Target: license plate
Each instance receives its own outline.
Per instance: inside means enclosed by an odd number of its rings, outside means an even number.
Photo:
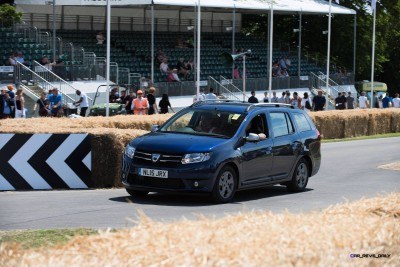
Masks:
[[[158,178],[168,178],[168,171],[164,170],[149,169],[143,168],[139,168],[138,170],[138,174],[141,176],[155,177]]]

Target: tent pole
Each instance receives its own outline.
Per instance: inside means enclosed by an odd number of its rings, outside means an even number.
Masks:
[[[357,32],[357,16],[355,13],[354,18],[354,33],[353,50],[353,69],[354,83],[356,80],[356,48]]]
[[[330,63],[330,55],[331,37],[331,14],[332,0],[329,0],[329,9],[328,26],[328,37],[327,54],[327,63],[326,84],[326,91],[330,90],[329,89],[329,81]]]
[[[301,55],[302,39],[302,11],[300,11],[299,16],[299,38],[298,55],[298,75],[300,78],[301,74]]]
[[[271,0],[270,5],[271,5],[270,14],[270,21],[269,40],[270,38],[269,47],[269,86],[268,84],[269,91],[270,103],[272,99],[272,67],[273,49],[273,1]]]
[[[151,59],[152,57],[151,63],[152,61],[151,68],[151,81],[153,85],[155,81],[154,78],[154,65],[155,61],[154,56],[154,33],[154,6],[152,3],[151,8]]]
[[[236,53],[235,50],[235,39],[236,23],[236,5],[234,4],[233,12],[232,27],[232,55]],[[232,84],[233,82],[234,76],[234,72],[235,64],[233,64],[232,67]]]
[[[111,21],[111,11],[110,0],[107,0],[107,36],[106,41],[107,45],[106,54],[106,117],[110,116],[109,115],[109,103],[110,87],[109,89],[110,81],[110,49],[111,31],[110,27]]]
[[[197,67],[197,98],[199,101],[200,87],[200,58],[201,40],[201,7],[200,0],[198,0],[198,4],[197,23]]]

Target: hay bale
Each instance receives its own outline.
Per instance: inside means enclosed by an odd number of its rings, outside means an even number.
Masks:
[[[130,229],[119,230],[115,233],[108,231],[100,231],[99,235],[76,237],[65,245],[48,248],[25,250],[14,244],[0,244],[0,266],[172,266],[263,266],[268,265],[275,266],[398,266],[400,261],[400,193],[394,193],[387,196],[364,200],[330,207],[320,212],[311,212],[304,214],[293,214],[288,212],[281,214],[274,214],[268,211],[241,213],[217,219],[212,219],[201,216],[193,221],[183,219],[177,222],[167,223],[154,221],[142,214],[136,226]],[[390,257],[380,258],[353,258],[353,254],[368,254],[390,254]]]

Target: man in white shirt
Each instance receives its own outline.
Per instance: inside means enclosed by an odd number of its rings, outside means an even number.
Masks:
[[[76,106],[80,106],[80,116],[84,117],[86,116],[86,112],[88,108],[89,104],[88,103],[88,99],[86,93],[82,92],[79,90],[77,90],[76,93],[79,97],[80,95],[80,99],[76,102],[75,103]]]
[[[193,99],[193,103],[200,101],[205,101],[206,99],[206,97],[204,93],[204,89],[201,88],[200,91],[198,98],[197,99],[197,95],[198,94],[194,95]]]
[[[271,103],[278,103],[279,100],[277,96],[276,97],[276,93],[274,90],[273,95],[271,99]]]
[[[368,108],[369,103],[367,97],[365,96],[365,92],[362,92],[361,95],[358,100],[360,101],[358,101],[359,103],[359,107],[360,109],[364,109]]]
[[[396,108],[400,108],[400,102],[399,93],[396,93],[394,98],[392,99],[393,107]]]
[[[213,92],[213,88],[211,88],[210,87],[209,92],[206,96],[205,94],[205,99],[208,100],[216,100],[217,98],[217,97]]]

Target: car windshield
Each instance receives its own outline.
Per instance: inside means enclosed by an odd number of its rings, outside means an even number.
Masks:
[[[230,138],[234,136],[243,120],[246,115],[241,113],[237,113],[225,111],[207,110],[187,110],[174,117],[159,130],[162,132],[172,132],[189,134],[213,136],[223,138]]]

